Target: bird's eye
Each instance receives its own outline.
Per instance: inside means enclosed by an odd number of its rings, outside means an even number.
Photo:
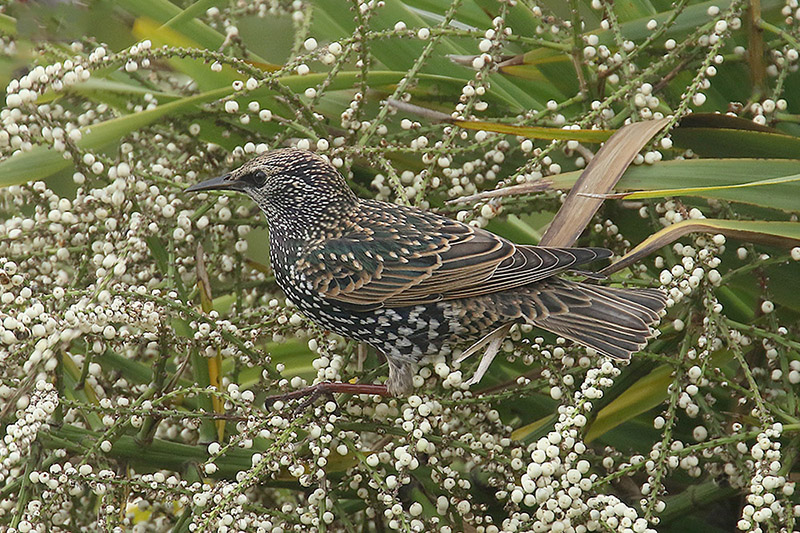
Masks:
[[[248,175],[249,180],[254,186],[258,187],[262,187],[266,183],[267,177],[266,173],[261,170],[256,170]]]

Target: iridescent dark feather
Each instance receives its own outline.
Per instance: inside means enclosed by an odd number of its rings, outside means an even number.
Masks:
[[[508,323],[530,323],[613,357],[625,358],[644,347],[667,299],[661,290],[612,288],[559,279],[555,275],[612,255],[603,248],[553,248],[518,245],[487,231],[411,207],[356,198],[336,169],[319,156],[295,148],[265,153],[226,176],[198,184],[191,190],[230,189],[246,192],[259,204],[269,222],[271,263],[280,287],[307,315],[336,332],[369,343],[382,352],[390,363],[389,390],[395,394],[407,392],[411,385],[411,364],[426,354],[448,349],[455,344],[476,340]]]
[[[398,307],[477,296],[512,289],[541,280],[563,271],[611,255],[608,250],[596,248],[551,248],[516,245],[494,234],[435,214],[381,202],[364,200],[336,238],[324,238],[302,247],[295,269],[313,288],[325,297],[343,304],[372,307]]]

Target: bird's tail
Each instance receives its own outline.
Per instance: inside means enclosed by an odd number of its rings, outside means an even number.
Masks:
[[[593,349],[600,353],[619,359],[629,359],[631,354],[643,349],[652,334],[649,326],[659,320],[661,311],[666,307],[667,294],[660,289],[630,289],[606,287],[554,278],[539,285],[537,315],[529,320],[534,325]]]

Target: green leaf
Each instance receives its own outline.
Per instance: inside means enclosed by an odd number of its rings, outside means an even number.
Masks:
[[[659,249],[672,243],[679,238],[690,233],[718,233],[747,242],[755,242],[778,246],[792,247],[800,243],[800,222],[784,221],[761,221],[702,219],[685,220],[662,229],[650,236],[626,254],[619,260],[601,271],[605,274],[610,274],[628,267]]]
[[[212,71],[209,65],[191,58],[172,57],[166,61],[173,69],[186,75],[194,82],[201,91],[206,91],[231,84],[235,79],[242,79],[242,75],[226,64],[219,72]],[[201,46],[193,40],[170,27],[164,26],[146,17],[138,17],[134,23],[132,31],[135,36],[141,40],[150,39],[155,47],[165,46],[180,47],[180,48],[202,50]]]
[[[0,13],[0,33],[13,36],[17,34],[17,23],[16,19],[12,17],[5,14]]]
[[[81,128],[83,136],[77,144],[83,150],[97,149],[118,141],[124,136],[134,131],[146,127],[167,115],[174,116],[195,111],[200,104],[219,99],[232,93],[233,89],[228,85],[223,87],[169,102],[152,109],[124,116]],[[20,153],[0,162],[0,187],[14,185],[48,177],[71,165],[70,160],[46,146],[39,145],[27,152]],[[280,82],[293,91],[298,92],[323,81],[327,74],[314,74],[305,76],[293,75],[281,78]],[[389,71],[372,71],[368,77],[368,82],[378,87],[397,83],[405,73]],[[360,72],[343,72],[333,80],[329,90],[351,89]],[[434,75],[420,75],[421,83],[429,86],[443,85],[447,88],[458,86],[461,82],[452,78]],[[273,93],[269,88],[263,87],[241,99],[245,103],[251,100],[261,98],[273,98]],[[123,89],[119,84],[109,84],[106,88]],[[88,87],[92,90],[96,89],[97,85]]]
[[[618,184],[618,188],[630,190],[650,190],[683,188],[688,186],[698,188],[722,187],[697,192],[696,196],[755,205],[792,212],[797,211],[800,194],[800,183],[793,181],[771,183],[769,186],[736,188],[730,187],[734,185],[750,183],[755,175],[763,180],[790,176],[800,173],[800,160],[780,159],[702,159],[698,160],[679,160],[660,163],[650,166],[643,165],[629,168]]]
[[[652,371],[635,383],[600,411],[586,433],[585,439],[587,443],[601,436],[605,433],[631,419],[656,407],[666,400],[668,396],[668,387],[673,380],[674,365],[662,365]],[[713,353],[711,364],[718,366],[726,364],[733,356],[727,351]]]
[[[795,159],[800,153],[800,138],[758,125],[748,120],[720,114],[704,114],[690,115],[682,120],[680,126],[674,129],[671,134],[674,143],[683,148],[689,148],[699,155],[718,158],[728,157],[735,158],[755,158],[759,157]]]
[[[194,18],[188,18],[180,17],[184,10],[167,0],[117,0],[117,6],[139,17],[146,17],[164,25],[168,24],[171,29],[186,36],[203,48],[213,50],[218,50],[225,40],[224,36],[203,22]]]
[[[211,101],[223,97],[232,92],[231,86],[180,99],[148,110],[80,128],[83,135],[77,144],[82,149],[96,149],[118,141],[124,136],[136,130],[147,126],[167,115],[175,116],[196,109],[199,104]],[[0,187],[14,185],[45,178],[71,165],[71,161],[61,153],[39,144],[29,151],[20,153],[0,162]]]
[[[501,73],[519,78],[552,85],[554,94],[552,98],[558,100],[563,99],[564,95],[574,92],[576,81],[574,73],[570,71],[571,65],[570,57],[563,50],[555,50],[544,46],[521,55],[509,59],[498,65],[498,69]]]
[[[171,58],[167,61],[177,71],[185,74],[195,82],[201,90],[209,90],[231,84],[235,80],[244,78],[244,76],[229,65],[223,65],[219,72],[212,71],[207,63],[190,57],[185,58]],[[134,35],[143,40],[148,38],[157,46],[167,46],[178,47],[191,50],[203,50],[202,46],[187,36],[166,25],[160,25],[156,22],[146,17],[140,17],[134,22],[133,31]],[[256,63],[263,70],[273,71],[278,70],[280,66],[253,59],[249,63]]]
[[[455,19],[463,24],[478,28],[490,27],[491,23],[492,17],[474,2],[470,1],[466,1],[460,6],[456,15]],[[442,3],[435,0],[409,0],[404,3],[420,11],[420,16],[425,18],[427,14],[433,24],[440,21],[440,13],[442,9]]]
[[[754,205],[791,212],[797,212],[800,195],[800,183],[793,181],[771,183],[766,186],[738,188],[730,187],[734,185],[750,183],[755,175],[764,180],[789,176],[800,173],[800,160],[794,159],[694,159],[666,161],[651,165],[630,166],[616,185],[616,190],[647,191],[692,187],[700,189],[712,187],[720,187],[706,192],[698,190],[696,196]],[[567,190],[572,188],[583,171],[574,171],[560,174],[529,183],[488,191],[454,200],[449,203],[475,202],[491,198],[536,193],[549,189]],[[592,190],[583,192],[591,195]]]
[[[205,13],[210,8],[224,6],[227,2],[224,0],[198,0],[166,22],[164,23],[164,27],[180,27],[188,23],[196,17]]]
[[[610,138],[617,130],[590,130],[586,129],[566,130],[561,128],[521,126],[488,121],[456,120],[450,121],[461,128],[473,130],[482,130],[519,136],[534,139],[563,140],[574,140],[592,143],[602,142]]]
[[[636,191],[623,193],[601,194],[592,194],[587,196],[595,197],[632,200],[637,199],[657,198],[677,196],[709,196],[713,197],[713,193],[718,191],[741,188],[759,187],[800,181],[800,173],[795,175],[772,178],[744,183],[728,185],[724,185],[700,187],[688,187],[672,189],[661,189],[646,191]]]
[[[102,366],[105,371],[119,372],[119,374],[132,383],[143,384],[150,384],[153,380],[153,368],[145,364],[127,357],[124,357],[111,350],[108,350],[95,357],[95,361]]]
[[[160,273],[165,276],[168,274],[169,266],[169,254],[166,248],[158,237],[152,236],[145,239],[152,256]]]
[[[115,80],[93,77],[68,89],[67,94],[79,94],[88,98],[97,98],[102,95],[109,94],[122,97],[143,97],[148,94],[152,95],[159,100],[162,104],[182,98],[183,96],[179,94],[169,93],[142,86]],[[38,99],[37,103],[43,103],[60,97],[62,95],[51,92],[48,92]]]
[[[512,432],[511,437],[514,441],[521,441],[536,431],[544,427],[550,423],[554,422],[555,418],[553,415],[549,415],[518,428]]]
[[[71,400],[76,400],[82,403],[97,405],[99,402],[95,391],[88,382],[84,382],[82,387],[77,388],[81,376],[81,372],[74,360],[73,355],[66,351],[62,351],[61,358],[62,371],[61,375],[64,382],[64,395]],[[103,424],[99,416],[94,411],[87,411],[84,416],[89,424],[92,428],[102,428]]]
[[[427,43],[416,39],[378,39],[369,41],[368,45],[370,54],[387,69],[401,71],[405,74],[414,58],[419,58]],[[422,72],[430,74],[434,73],[460,79],[462,84],[473,77],[475,71],[455,64],[448,59],[448,55],[471,55],[475,53],[474,47],[465,47],[465,41],[454,39],[440,39],[436,49],[422,69]],[[331,34],[331,28],[337,28],[341,33],[340,37],[352,35],[355,30],[355,23],[353,15],[348,9],[342,9],[342,4],[337,0],[319,0],[314,3],[315,11],[312,33],[318,31],[322,34]],[[501,76],[492,79],[492,91],[512,112],[517,113],[530,108],[542,108],[546,99],[542,100],[537,97],[536,91],[527,90]],[[384,7],[374,11],[370,18],[369,27],[373,30],[393,28],[397,21],[403,20],[409,27],[427,27],[431,24],[415,10],[401,2],[386,2]]]

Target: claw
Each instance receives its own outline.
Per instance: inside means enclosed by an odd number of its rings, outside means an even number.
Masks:
[[[514,323],[508,323],[499,327],[488,334],[469,348],[456,359],[456,362],[460,362],[472,355],[486,345],[486,349],[473,376],[465,382],[470,386],[479,382],[487,371],[491,363],[499,351],[501,346],[513,324]]]

